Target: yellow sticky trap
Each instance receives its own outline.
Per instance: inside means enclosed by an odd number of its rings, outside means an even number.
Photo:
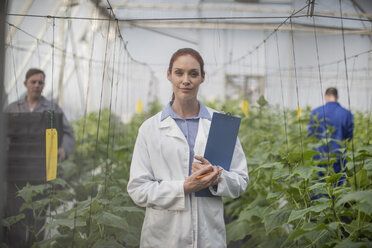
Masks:
[[[243,114],[244,112],[245,117],[248,117],[248,108],[249,104],[248,100],[243,100],[242,103],[242,109],[241,107]]]
[[[210,102],[213,106],[215,103],[215,98],[213,97],[210,98]]]
[[[143,112],[142,106],[142,102],[143,101],[139,100],[137,102],[137,107],[136,111],[139,115],[140,114]]]
[[[301,116],[302,112],[302,108],[300,107],[298,107],[297,110],[297,114],[296,119],[299,120]]]
[[[56,179],[57,170],[58,150],[58,137],[57,130],[55,129],[46,129],[46,180],[49,181]]]

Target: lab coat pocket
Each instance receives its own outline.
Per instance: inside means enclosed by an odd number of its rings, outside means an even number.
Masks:
[[[179,230],[180,226],[178,225],[181,223],[179,219],[181,215],[180,213],[181,211],[168,210],[164,209],[147,208],[146,213],[145,220],[143,226],[141,238],[146,239],[142,241],[145,243],[147,238],[149,242],[150,241],[154,247],[158,247],[152,242],[159,242],[159,243],[163,242],[163,246],[165,240],[169,239],[169,234],[172,232],[170,231]]]

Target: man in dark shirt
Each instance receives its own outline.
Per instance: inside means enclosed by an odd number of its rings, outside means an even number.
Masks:
[[[62,161],[68,157],[73,152],[75,145],[74,133],[61,108],[55,103],[51,104],[52,103],[42,95],[42,91],[45,85],[45,73],[41,70],[36,68],[32,68],[27,71],[24,84],[27,89],[27,93],[26,97],[12,103],[5,108],[4,112],[9,113],[21,113],[40,112],[49,111],[53,106],[53,110],[57,113],[62,113],[63,119],[62,118],[63,124],[62,143],[58,150],[58,160]]]
[[[353,116],[350,111],[342,107],[338,102],[338,92],[336,88],[328,88],[325,93],[325,98],[326,104],[317,108],[312,111],[310,118],[308,130],[310,135],[316,136],[319,139],[326,139],[327,144],[314,149],[322,153],[321,157],[316,155],[315,159],[325,158],[325,161],[332,154],[336,154],[336,161],[333,165],[334,172],[338,173],[344,170],[345,166],[346,160],[343,156],[342,152],[337,149],[344,147],[341,142],[353,138],[353,130],[354,126],[353,121]],[[339,181],[338,185],[343,185],[343,179]]]
[[[27,71],[24,84],[27,90],[27,95],[23,98],[10,104],[5,108],[4,112],[11,114],[16,113],[37,116],[42,113],[46,113],[48,117],[51,109],[56,114],[62,115],[62,128],[58,138],[62,141],[58,149],[58,161],[64,161],[74,150],[75,146],[75,142],[73,130],[66,118],[62,110],[56,103],[52,103],[43,96],[42,92],[45,85],[45,73],[41,70],[36,68],[32,68]],[[27,166],[27,173],[30,169],[34,174],[24,175],[26,171],[19,171],[18,164],[13,162],[9,162],[7,189],[7,203],[5,207],[5,217],[18,215],[21,211],[20,209],[24,200],[17,196],[18,190],[23,188],[27,183],[34,184],[41,184],[45,182],[45,174],[40,174],[35,168],[35,159],[44,151],[41,144],[38,150],[32,150],[28,153],[32,153],[29,157],[24,154],[19,154],[25,149],[19,149],[18,158],[22,162],[22,166]],[[45,223],[45,208],[41,213],[37,213],[40,220],[35,220],[33,211],[26,209],[21,212],[25,214],[24,219],[19,222],[12,225],[10,229],[5,230],[5,242],[10,247],[31,247],[34,243],[43,239],[43,231],[36,235]],[[46,195],[42,194],[32,198],[34,202],[41,199]],[[36,162],[38,169],[45,166],[45,162]],[[45,126],[40,125],[37,136],[44,131]],[[10,176],[15,169],[17,177]],[[32,141],[37,143],[40,140],[33,137]],[[30,129],[26,122],[23,128]],[[33,226],[33,233],[28,229]],[[37,179],[32,177],[36,173]]]

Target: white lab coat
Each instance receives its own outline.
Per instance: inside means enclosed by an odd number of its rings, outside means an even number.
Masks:
[[[226,247],[226,236],[222,202],[221,197],[195,197],[194,193],[185,195],[183,185],[189,171],[189,147],[186,139],[174,120],[170,116],[161,121],[161,112],[146,120],[140,127],[134,150],[130,172],[130,178],[127,189],[129,194],[135,203],[142,207],[147,207],[141,235],[141,247],[184,248],[189,247],[210,248]],[[245,155],[238,139],[229,171],[222,171],[221,178],[216,191],[209,187],[213,195],[232,198],[236,198],[245,191],[248,181],[248,174]],[[199,126],[194,148],[195,155],[203,156],[209,131],[211,121],[202,117],[199,121]],[[211,115],[214,111],[208,108]]]

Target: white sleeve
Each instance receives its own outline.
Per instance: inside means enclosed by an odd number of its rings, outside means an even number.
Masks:
[[[155,179],[153,166],[159,166],[158,161],[153,160],[149,152],[149,148],[146,142],[146,135],[142,133],[140,128],[134,149],[130,171],[130,178],[127,187],[127,191],[134,202],[141,207],[151,207],[157,209],[180,210],[185,210],[185,197],[183,185],[185,181],[181,180],[169,181]]]
[[[209,188],[212,194],[218,196],[233,198],[239,197],[245,190],[247,186],[249,180],[247,167],[246,158],[239,140],[238,138],[237,140],[230,168],[230,171],[223,170],[221,176],[221,180],[218,184],[217,190],[212,187]]]

